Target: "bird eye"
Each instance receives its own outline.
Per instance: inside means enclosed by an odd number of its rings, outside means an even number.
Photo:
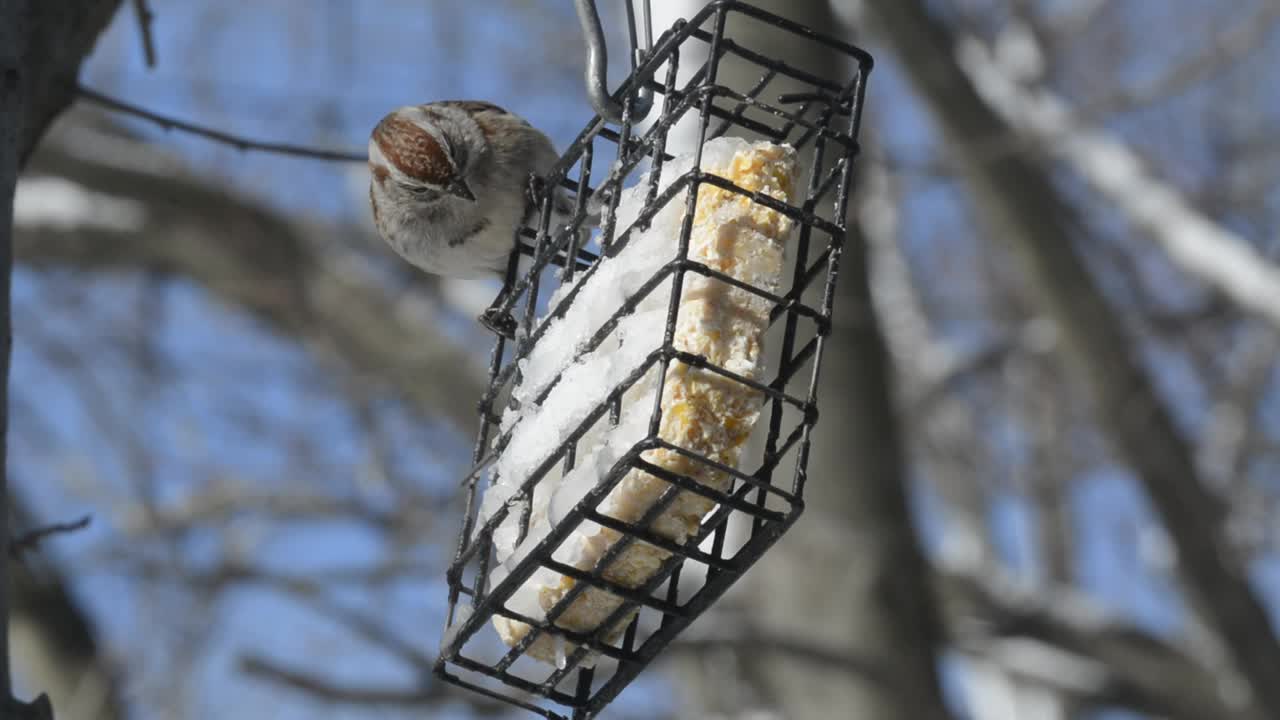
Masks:
[[[436,190],[426,186],[414,185],[402,185],[402,188],[419,198],[428,200],[440,197],[441,193]]]

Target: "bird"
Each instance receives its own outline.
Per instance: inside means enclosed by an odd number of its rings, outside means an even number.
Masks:
[[[384,116],[371,132],[368,147],[371,209],[378,234],[399,256],[428,273],[463,278],[503,275],[514,247],[514,230],[529,219],[537,206],[532,192],[560,158],[551,139],[524,119],[490,102],[471,100],[445,100],[401,107]],[[501,295],[479,320],[489,328],[509,337],[514,334],[515,320],[498,309],[504,299]],[[571,214],[573,202],[556,187],[555,213],[562,217]]]

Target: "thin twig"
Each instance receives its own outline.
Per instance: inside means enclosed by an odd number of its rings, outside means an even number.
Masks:
[[[1117,88],[1079,103],[1075,109],[1074,124],[1079,127],[1095,126],[1112,116],[1141,109],[1160,99],[1183,92],[1213,74],[1225,71],[1232,63],[1238,62],[1268,39],[1280,20],[1280,4],[1266,4],[1253,16],[1217,33],[1192,56],[1181,61],[1155,79],[1140,86]],[[1018,153],[1045,153],[1049,147],[1044,138],[1012,132],[972,143],[981,161],[993,162]],[[959,170],[954,159],[922,160],[904,157],[891,158],[889,163],[897,170],[915,175],[941,177],[954,175]],[[1097,9],[1106,3],[1097,3]]]
[[[254,140],[220,130],[198,125],[160,114],[106,95],[81,85],[77,87],[80,98],[105,108],[152,122],[167,130],[177,130],[235,147],[242,151],[258,151],[335,162],[364,162],[367,156],[361,152],[325,150],[284,143],[277,143]]]
[[[44,539],[53,535],[71,533],[87,528],[91,522],[91,515],[86,515],[75,521],[67,523],[56,523],[36,528],[12,539],[9,546],[9,553],[11,558],[18,559],[26,552],[36,549]]]
[[[409,665],[430,672],[435,659],[423,653],[417,642],[412,641],[398,633],[376,617],[361,611],[346,607],[336,602],[326,594],[305,594],[297,596],[298,602],[331,620],[378,649],[395,655]]]
[[[265,658],[254,656],[248,656],[241,659],[239,665],[240,671],[258,678],[289,687],[327,701],[358,704],[411,706],[432,704],[441,700],[443,695],[438,688],[405,687],[407,688],[345,686],[311,674],[281,666]]]
[[[1280,3],[1268,2],[1252,16],[1216,32],[1205,41],[1196,44],[1197,50],[1191,57],[1181,60],[1152,81],[1135,87],[1120,87],[1093,99],[1087,99],[1080,103],[1077,111],[1082,124],[1096,124],[1111,115],[1134,110],[1185,91],[1205,79],[1224,72],[1250,54],[1270,38],[1280,19]]]
[[[135,15],[139,26],[146,64],[148,68],[154,68],[156,64],[156,54],[152,29],[152,24],[155,17],[148,4],[148,0],[134,0]]]
[[[852,650],[825,646],[822,641],[774,632],[755,627],[738,628],[732,633],[705,634],[678,640],[669,647],[672,656],[730,651],[760,655],[772,654],[780,656],[795,664],[837,671],[864,678],[886,688],[906,694],[906,688],[894,685],[895,679],[873,660]]]
[[[403,688],[363,686],[339,684],[328,679],[281,665],[269,659],[253,655],[240,658],[239,667],[241,672],[269,682],[275,683],[329,702],[359,705],[375,705],[409,707],[424,707],[462,699],[448,686],[435,684],[425,687],[407,687]],[[486,716],[503,714],[511,706],[469,696],[465,699],[473,713]]]

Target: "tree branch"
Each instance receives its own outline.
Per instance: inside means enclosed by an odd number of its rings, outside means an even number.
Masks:
[[[1274,29],[1280,13],[1280,5],[1266,2],[1255,15],[1213,36],[1205,48],[1179,63],[1159,77],[1140,86],[1119,88],[1082,103],[1074,114],[1074,122],[1081,127],[1095,124],[1110,115],[1138,109],[1158,99],[1184,90],[1243,57],[1263,43]],[[1034,135],[1011,131],[972,141],[967,153],[989,163],[1008,155],[1021,153],[1040,156],[1055,148],[1053,144],[1044,144]],[[950,176],[958,171],[947,159],[922,161],[900,156],[891,160],[897,170],[920,175]],[[1039,45],[1028,46],[1038,58],[1048,50],[1043,44],[1059,45],[1058,38],[1084,32],[1086,28],[1068,20],[1069,32],[1058,27],[1050,28],[1048,38],[1036,27],[1020,28],[1027,39],[1040,41]],[[1092,23],[1108,3],[1094,0],[1094,4],[1081,13],[1081,22],[1085,25]],[[1022,78],[1028,75],[1027,68],[1018,66],[1010,69],[1012,76]],[[1039,78],[1043,72],[1031,73]]]
[[[1224,509],[1219,499],[1207,490],[1198,473],[1190,449],[1141,365],[1117,316],[1085,266],[1068,228],[1081,226],[1044,171],[1019,155],[988,159],[974,155],[973,147],[1009,132],[1008,124],[981,99],[971,78],[952,60],[959,41],[917,0],[874,0],[870,4],[909,77],[921,90],[945,132],[993,235],[1004,240],[1022,261],[1029,283],[1059,326],[1070,357],[1091,391],[1096,411],[1120,457],[1129,464],[1145,488],[1177,550],[1186,587],[1222,640],[1235,668],[1247,678],[1263,715],[1280,718],[1280,648],[1267,612],[1249,584],[1240,560],[1223,533]]]
[[[88,527],[92,519],[90,515],[85,515],[76,521],[63,523],[55,523],[35,528],[11,539],[8,548],[11,558],[18,559],[25,553],[38,547],[43,540],[52,535],[73,533]]]
[[[135,271],[146,268],[188,278],[231,306],[252,313],[279,332],[336,357],[357,373],[391,385],[424,414],[447,418],[455,427],[469,433],[475,422],[474,404],[485,384],[483,369],[473,353],[439,332],[433,303],[422,293],[389,289],[355,252],[343,251],[333,229],[297,224],[186,175],[172,159],[148,144],[76,127],[51,140],[34,161],[33,172],[73,181],[67,192],[82,193],[99,209],[70,227],[46,219],[34,211],[19,220],[19,261],[34,266],[58,266],[107,271]],[[350,236],[367,237],[360,229],[346,229]],[[420,275],[421,284],[433,281]]]
[[[1179,267],[1249,310],[1280,326],[1280,270],[1255,251],[1245,240],[1200,213],[1171,188],[1148,172],[1136,154],[1124,145],[1082,125],[1069,105],[1043,88],[1034,89],[1021,86],[977,40],[962,44],[959,58],[978,92],[1007,122],[1072,166],[1091,187],[1159,243]]]
[[[145,61],[148,68],[154,68],[156,64],[156,54],[152,29],[154,15],[148,4],[148,0],[133,0],[133,4],[140,35]]]
[[[1062,588],[1046,592],[1015,586],[998,575],[953,569],[936,571],[933,579],[951,641],[961,652],[990,661],[1027,682],[1065,694],[1084,703],[1116,705],[1177,720],[1259,720],[1228,701],[1218,676],[1202,661],[1186,650],[1137,628],[1121,623],[1082,597]],[[729,651],[750,655],[768,654],[814,669],[837,670],[879,684],[895,694],[911,691],[895,685],[893,676],[871,658],[861,657],[848,648],[829,646],[816,639],[800,638],[736,619],[723,619],[723,627],[681,638],[671,646],[673,654]]]
[[[426,687],[398,688],[345,685],[301,671],[283,666],[265,658],[257,656],[247,656],[240,660],[240,671],[263,680],[275,683],[329,702],[363,705],[376,705],[410,707],[430,706],[460,698],[451,691],[450,687],[440,683],[434,683]],[[471,712],[483,715],[500,715],[509,710],[511,706],[481,699],[468,694],[465,699]]]
[[[1267,0],[1254,14],[1233,23],[1231,27],[1215,33],[1204,43],[1197,46],[1190,57],[1173,65],[1171,69],[1153,80],[1137,87],[1120,89],[1106,93],[1102,97],[1084,102],[1080,113],[1085,124],[1098,120],[1105,114],[1133,109],[1182,91],[1217,72],[1221,71],[1259,47],[1272,33],[1280,16],[1280,4]]]
[[[1104,683],[1089,700],[1120,704],[1145,713],[1184,720],[1214,717],[1223,720],[1261,720],[1260,716],[1229,700],[1219,674],[1189,651],[1132,626],[1121,623],[1084,598],[1062,587],[1048,592],[1019,587],[986,570],[980,574],[954,569],[936,573],[935,582],[953,642],[963,651],[1001,660],[995,645],[1003,639],[1022,638],[1096,662],[1105,673]],[[1044,684],[1067,680],[1050,668],[1034,668],[1026,653],[1019,653],[1010,670]]]
[[[7,559],[12,579],[12,613],[10,631],[14,656],[21,658],[23,674],[50,695],[60,715],[71,718],[96,718],[102,720],[120,720],[126,717],[117,675],[99,649],[96,631],[86,611],[73,596],[47,557],[33,556],[21,560]],[[16,527],[30,527],[33,522],[20,497],[16,494],[10,501]]]
[[[731,651],[744,654],[777,656],[790,662],[826,671],[834,670],[854,675],[897,694],[900,702],[908,699],[912,689],[901,685],[894,676],[870,657],[862,656],[846,647],[834,647],[820,644],[816,639],[798,637],[790,633],[764,629],[756,626],[737,624],[732,632],[692,633],[690,637],[682,637],[672,644],[670,649],[673,656],[683,653],[699,654]]]
[[[366,162],[368,156],[364,153],[351,151],[336,151],[312,148],[290,144],[253,140],[239,135],[192,123],[160,114],[82,86],[78,86],[78,97],[88,102],[115,112],[149,121],[167,130],[176,130],[230,146],[242,151],[257,151],[334,162]]]

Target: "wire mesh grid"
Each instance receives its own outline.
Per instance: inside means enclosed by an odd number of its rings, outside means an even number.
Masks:
[[[514,342],[499,336],[489,366],[490,385],[479,406],[481,425],[475,448],[476,469],[465,479],[465,515],[457,552],[448,573],[448,623],[435,671],[440,678],[547,718],[593,717],[621,692],[672,639],[716,600],[791,526],[802,510],[810,432],[817,420],[816,385],[824,340],[830,331],[834,289],[843,239],[869,54],[848,44],[741,2],[721,1],[665,32],[615,95],[629,109],[642,88],[654,90],[661,104],[651,125],[637,128],[626,111],[616,126],[597,116],[576,139],[540,188],[561,186],[577,194],[570,223],[553,225],[553,193],[542,192],[536,226],[520,229],[504,287],[502,309],[516,314],[521,330]],[[521,362],[571,306],[577,292],[669,203],[684,203],[684,218],[693,217],[701,185],[713,185],[791,218],[796,230],[787,243],[791,266],[779,292],[751,285],[688,257],[691,221],[682,222],[676,253],[577,350],[578,357],[600,346],[649,293],[670,292],[665,330],[644,363],[600,397],[585,418],[529,473],[506,503],[486,518],[479,509],[486,466],[511,440],[498,411],[516,404],[511,391],[521,380]],[[654,402],[647,435],[601,475],[599,482],[495,583],[495,534],[509,515],[519,514],[517,543],[525,539],[535,489],[574,468],[581,438],[598,423],[617,423],[625,393],[647,374],[657,374],[659,388],[672,367],[683,364],[748,387],[764,406],[749,452],[733,468],[659,436],[660,405]],[[768,375],[754,380],[678,348],[673,340],[682,283],[689,273],[704,276],[769,302]],[[784,202],[699,170],[702,142],[727,134],[747,135],[795,147],[805,157],[803,187],[795,203]],[[816,43],[851,66],[846,83],[834,82],[735,41],[731,31],[750,23],[764,24],[800,43]],[[667,483],[652,505],[632,522],[604,511],[601,503],[627,473],[639,470]],[[655,520],[685,493],[708,498],[713,507],[690,538],[678,543],[656,528]],[[511,598],[540,568],[555,572],[571,587],[538,618],[520,610]],[[578,526],[590,523],[613,532],[614,541],[589,568],[565,562],[557,552]],[[588,587],[612,594],[617,607],[591,631],[565,629],[562,619]],[[658,549],[662,562],[638,587],[618,582],[606,571],[630,546],[646,544]],[[675,127],[693,129],[693,169],[659,183]],[[659,448],[681,456],[685,465],[728,475],[728,489],[719,490],[649,460]],[[630,226],[618,227],[618,197],[644,172],[647,184],[644,206]],[[525,624],[530,630],[508,648],[489,627],[497,616]],[[539,638],[553,638],[558,654],[551,665],[529,656]],[[726,61],[750,68],[750,82],[735,88],[721,68]],[[543,317],[536,318],[548,292],[562,286],[562,300]],[[587,198],[604,198],[603,207],[593,210]],[[598,211],[599,227],[585,231]]]

